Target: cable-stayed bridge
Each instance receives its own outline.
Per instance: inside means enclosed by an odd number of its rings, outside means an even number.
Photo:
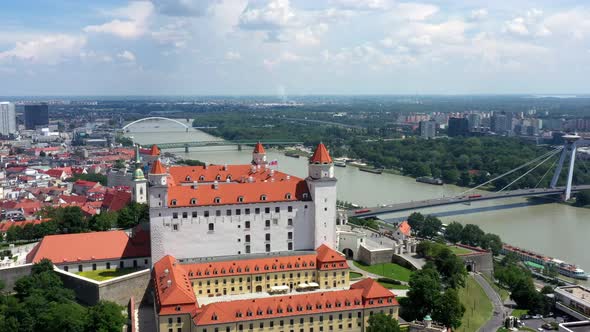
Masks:
[[[390,204],[383,206],[363,208],[349,211],[347,215],[358,217],[372,217],[384,214],[406,211],[417,210],[433,207],[457,204],[467,204],[473,202],[503,199],[515,197],[525,197],[555,195],[561,195],[563,200],[570,200],[571,194],[583,190],[590,190],[590,184],[578,185],[572,185],[573,173],[576,157],[577,147],[590,145],[590,139],[585,139],[575,134],[562,136],[565,142],[563,146],[554,149],[514,169],[504,173],[492,179],[452,197],[445,197],[416,201]],[[534,188],[528,189],[506,190],[515,183],[558,154],[560,155],[557,165],[550,184],[549,188]],[[521,170],[526,170],[524,173],[498,191],[488,193],[480,194],[471,193],[476,189],[494,182],[499,179]],[[556,186],[560,176],[566,159],[568,159],[566,186]]]

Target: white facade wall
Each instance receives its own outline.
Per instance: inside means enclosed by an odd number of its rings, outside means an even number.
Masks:
[[[17,129],[16,125],[16,121],[15,104],[8,102],[0,102],[0,134],[4,136],[11,134],[16,133]]]
[[[248,253],[246,247],[250,246],[250,253],[266,253],[266,245],[270,243],[270,252],[274,252],[294,250],[315,250],[313,213],[314,203],[310,201],[291,201],[289,202],[275,202],[251,204],[239,204],[193,207],[160,207],[151,205],[150,218],[152,258],[154,262],[166,255],[171,255],[179,259],[221,256],[231,256]],[[158,194],[166,191],[150,188],[151,202],[155,201]],[[209,224],[213,224],[214,231],[209,231]],[[292,232],[292,240],[288,239],[288,232]],[[270,227],[266,227],[266,220],[270,220]],[[250,242],[246,242],[246,235],[250,235]],[[227,210],[231,210],[231,216],[227,216]],[[288,223],[288,219],[292,219],[292,227]],[[266,234],[270,234],[270,242],[266,238]],[[292,206],[292,212],[288,211],[288,206]],[[260,209],[260,214],[255,213],[256,209]],[[246,209],[250,209],[250,214],[246,214]],[[250,228],[245,227],[249,220]],[[278,206],[280,212],[274,212]],[[240,209],[240,216],[235,212]],[[270,213],[264,212],[267,207]],[[175,212],[179,218],[174,218]],[[288,247],[291,242],[293,247]],[[207,210],[209,215],[205,217]],[[196,217],[192,216],[196,211]]]
[[[360,245],[366,241],[366,234],[362,232],[354,231],[338,231],[337,235],[338,237],[338,244],[337,248],[339,252],[343,252],[347,249],[350,249],[353,253],[353,259],[357,259],[358,251]]]
[[[112,269],[121,268],[135,268],[133,267],[142,268],[151,268],[151,257],[136,257],[138,258],[133,258],[114,260],[100,260],[92,261],[76,262],[58,263],[54,263],[58,268],[65,271],[67,266],[67,271],[72,273],[76,273],[80,271],[79,268],[80,264],[82,267],[82,271],[103,270],[108,268]],[[110,263],[110,267],[108,267],[107,263]],[[123,263],[121,266],[121,261]]]
[[[336,219],[337,215],[336,204],[337,195],[336,188],[336,178],[325,178],[318,180],[308,178],[307,183],[314,205],[312,220],[314,220],[315,227],[314,234],[314,247],[316,248],[323,244],[325,244],[332,248],[336,248]]]

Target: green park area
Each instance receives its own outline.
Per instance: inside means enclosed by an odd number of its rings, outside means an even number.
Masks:
[[[138,271],[138,269],[130,268],[125,268],[121,269],[113,269],[95,270],[79,272],[75,273],[84,277],[98,281],[103,281],[111,279]]]
[[[465,248],[453,245],[448,248],[456,255],[462,255],[472,253],[472,250]]]
[[[493,310],[491,302],[480,285],[471,277],[467,278],[465,287],[459,289],[459,297],[461,302],[466,308],[461,325],[456,331],[459,332],[475,332],[490,319]]]
[[[349,274],[349,278],[352,279],[358,279],[362,277],[363,275],[361,273],[350,271]]]
[[[360,262],[354,261],[355,266],[367,272],[378,275],[388,278],[406,282],[409,281],[412,271],[400,265],[393,263],[384,263],[372,265],[366,265]]]
[[[384,280],[378,280],[378,283],[386,288],[391,289],[396,289],[405,290],[409,289],[409,286],[392,283]]]

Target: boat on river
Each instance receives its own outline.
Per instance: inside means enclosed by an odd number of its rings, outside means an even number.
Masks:
[[[300,155],[295,152],[289,151],[287,152],[285,152],[284,155],[289,157],[296,158],[300,158]]]
[[[346,167],[346,162],[344,161],[334,161],[334,166],[341,167]]]
[[[361,171],[372,173],[375,174],[382,174],[383,170],[384,169],[379,169],[367,167],[362,167],[358,169]]]
[[[435,185],[442,185],[444,184],[442,180],[438,178],[429,177],[423,176],[424,177],[420,177],[416,178],[416,182],[425,183]]]
[[[542,255],[531,251],[505,244],[504,243],[501,253],[504,254],[513,253],[525,263],[530,262],[544,268],[555,267],[559,274],[572,278],[583,280],[587,280],[588,276],[585,271],[577,266],[558,259]]]

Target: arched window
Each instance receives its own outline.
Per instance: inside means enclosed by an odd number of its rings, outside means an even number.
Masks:
[[[308,199],[308,193],[303,193],[302,197],[304,198],[302,199]]]
[[[260,200],[262,201],[266,201],[267,197],[267,196],[263,194],[263,195],[260,196]]]
[[[216,178],[216,180],[219,180],[217,181],[221,180],[221,176],[219,175],[217,175]]]
[[[139,189],[140,192],[140,195],[143,195],[143,187],[140,187],[140,191]]]
[[[186,182],[191,181],[191,177],[190,176],[186,176],[185,181],[188,181]]]
[[[239,196],[237,199],[238,202],[243,202],[244,201],[244,197],[243,196]]]
[[[192,205],[196,205],[197,203],[197,199],[196,198],[192,198],[190,201],[191,206]]]
[[[231,181],[232,180],[232,176],[231,175],[227,175],[226,179],[227,181]]]
[[[176,199],[172,199],[174,200],[171,200],[170,204],[173,206],[176,206],[177,204],[177,203]]]
[[[204,181],[205,179],[204,175],[202,175],[199,177],[199,181]]]
[[[215,197],[214,199],[214,203],[220,203],[221,202],[221,198],[219,197]]]
[[[291,195],[292,194],[288,193],[285,195],[285,199],[290,200],[291,199]]]

